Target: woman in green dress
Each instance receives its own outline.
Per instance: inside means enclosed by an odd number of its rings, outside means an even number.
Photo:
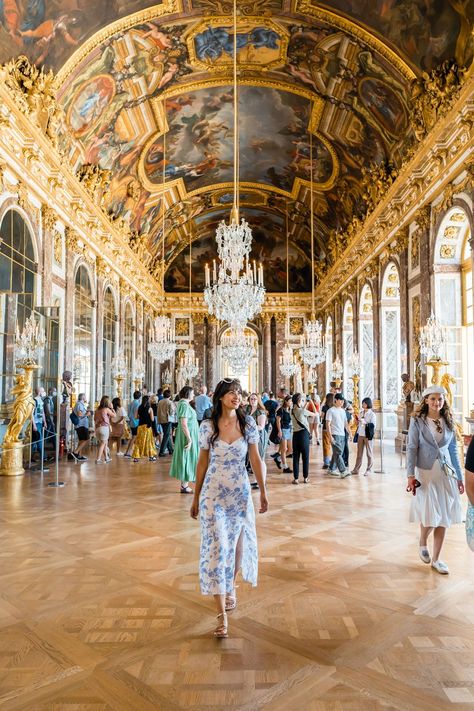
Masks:
[[[196,414],[195,410],[191,407],[190,402],[194,397],[193,387],[185,386],[179,392],[179,400],[176,411],[177,423],[177,427],[172,461],[170,469],[170,476],[179,480],[181,483],[180,493],[187,494],[193,493],[193,491],[188,485],[189,482],[195,482],[196,467],[199,451],[198,443],[199,437],[199,431]]]

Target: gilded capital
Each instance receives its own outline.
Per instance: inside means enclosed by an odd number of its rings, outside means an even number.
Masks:
[[[415,220],[420,229],[423,230],[429,228],[431,221],[431,206],[428,205],[423,207],[416,213]]]
[[[69,226],[66,226],[65,231],[66,248],[71,251],[76,252],[80,251],[79,246],[79,238],[78,234],[75,229]]]
[[[105,260],[101,256],[97,256],[95,264],[96,272],[97,276],[101,278],[105,278],[108,274],[110,272],[110,268]]]
[[[41,207],[41,213],[43,228],[46,230],[53,230],[57,221],[58,217],[54,209],[45,203],[43,203]]]

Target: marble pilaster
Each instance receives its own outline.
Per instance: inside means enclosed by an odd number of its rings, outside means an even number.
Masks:
[[[205,360],[206,364],[205,383],[210,390],[214,389],[218,381],[217,345],[217,329],[218,325],[216,320],[209,316],[206,320],[206,337]]]
[[[271,326],[272,316],[269,314],[262,314],[263,336],[263,389],[268,391],[272,390],[272,351]]]

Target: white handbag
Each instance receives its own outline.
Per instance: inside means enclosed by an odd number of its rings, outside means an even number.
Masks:
[[[469,502],[466,517],[466,521],[465,525],[466,529],[466,537],[467,543],[470,549],[474,552],[474,506]]]

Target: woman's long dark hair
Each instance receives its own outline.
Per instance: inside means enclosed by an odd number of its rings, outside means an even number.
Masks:
[[[219,382],[214,392],[213,399],[213,405],[211,419],[213,426],[213,433],[210,439],[210,444],[212,447],[219,437],[219,421],[222,415],[222,407],[221,398],[231,391],[239,391],[242,395],[242,390],[240,382],[238,379],[224,379]],[[241,407],[239,406],[236,410],[237,420],[243,437],[245,436],[246,420],[246,416]]]
[[[448,427],[451,431],[454,430],[455,425],[452,411],[450,405],[445,398],[443,406],[439,412],[440,416],[443,417]],[[425,420],[428,414],[429,408],[427,400],[425,396],[412,416],[419,417]]]
[[[115,397],[112,401],[112,410],[113,408],[116,413],[121,406],[121,400],[119,397]]]

